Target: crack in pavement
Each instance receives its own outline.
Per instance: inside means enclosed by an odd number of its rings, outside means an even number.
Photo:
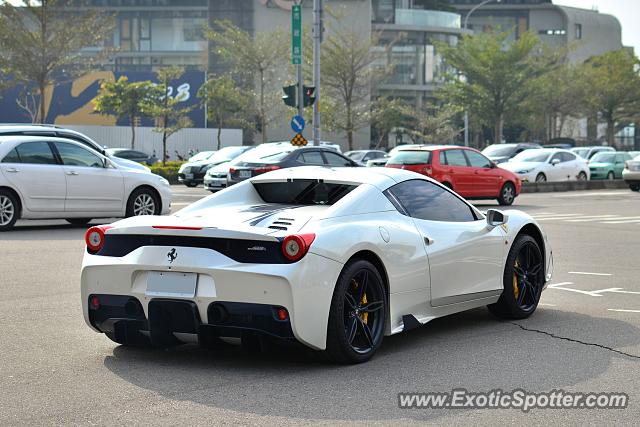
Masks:
[[[630,358],[636,359],[640,359],[640,356],[624,352],[605,345],[595,343],[591,343],[571,338],[560,336],[554,334],[549,332],[531,328],[528,328],[522,325],[515,322],[507,322],[516,326],[525,331],[533,332],[541,334],[557,339],[580,344],[587,346],[595,347],[607,350]]]

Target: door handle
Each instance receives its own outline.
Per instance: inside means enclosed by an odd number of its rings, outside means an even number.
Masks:
[[[78,172],[74,171],[69,171],[65,173],[68,175],[76,176],[79,175]]]
[[[13,173],[18,173],[20,170],[16,168],[9,168],[11,169],[7,169],[6,172]]]
[[[425,244],[428,245],[430,245],[434,243],[434,240],[430,238],[427,236],[423,236]]]

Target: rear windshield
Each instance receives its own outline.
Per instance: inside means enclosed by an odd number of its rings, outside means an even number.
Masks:
[[[293,205],[331,205],[337,202],[343,197],[357,187],[357,185],[338,183],[326,183],[321,181],[310,179],[301,179],[288,182],[272,182],[268,183],[258,182],[253,183],[254,187],[262,199],[267,203],[271,203]]]
[[[243,163],[278,163],[286,157],[298,147],[290,146],[288,147],[273,147],[257,148],[249,151],[241,156],[237,157],[235,164]]]
[[[387,163],[390,164],[412,165],[421,164],[431,164],[431,151],[412,151],[404,150],[397,152],[391,156]]]

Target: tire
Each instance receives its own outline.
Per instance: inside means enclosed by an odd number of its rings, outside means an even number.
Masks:
[[[82,226],[87,224],[93,219],[91,218],[70,218],[65,220],[72,225],[81,226]]]
[[[521,235],[515,241],[508,255],[503,277],[504,290],[496,303],[488,306],[489,311],[498,317],[509,319],[523,319],[532,315],[537,308],[544,283],[544,265],[542,253],[535,239],[528,235]]]
[[[379,272],[370,262],[363,260],[356,260],[347,264],[339,276],[332,299],[328,322],[326,354],[331,361],[342,364],[352,364],[365,362],[373,356],[382,343],[385,327],[387,298],[382,278]]]
[[[540,173],[536,176],[535,181],[537,183],[542,183],[547,182],[547,178],[545,174],[544,173]]]
[[[161,208],[159,198],[153,190],[147,187],[142,187],[133,191],[127,203],[126,217],[129,217],[143,215],[159,215]]]
[[[640,184],[630,184],[629,186],[630,190],[636,192],[640,191]]]
[[[615,180],[615,175],[613,171],[610,171],[607,175],[607,180]]]
[[[12,193],[6,190],[0,189],[0,231],[6,231],[13,228],[20,215],[20,203]]]
[[[188,182],[184,184],[186,185],[186,186],[190,188],[197,187],[198,184],[195,182]]]
[[[497,200],[500,205],[504,206],[508,206],[512,205],[516,197],[516,189],[514,184],[510,182],[505,183],[500,191],[500,195]]]
[[[582,171],[578,174],[577,179],[579,181],[587,181],[587,174],[583,171]]]

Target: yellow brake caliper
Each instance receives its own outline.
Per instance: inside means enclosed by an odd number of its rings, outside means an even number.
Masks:
[[[367,324],[368,320],[368,312],[364,312],[360,314],[360,318],[362,319],[365,324]],[[362,305],[367,304],[367,300],[366,293],[365,293],[362,298],[360,302],[358,303]],[[352,279],[352,283],[354,287],[354,290],[357,290],[360,286],[358,282]]]
[[[513,283],[514,293],[516,299],[517,299],[519,295],[519,291],[517,283],[517,274],[514,267]],[[515,266],[517,269],[519,266],[518,262],[516,259]]]

